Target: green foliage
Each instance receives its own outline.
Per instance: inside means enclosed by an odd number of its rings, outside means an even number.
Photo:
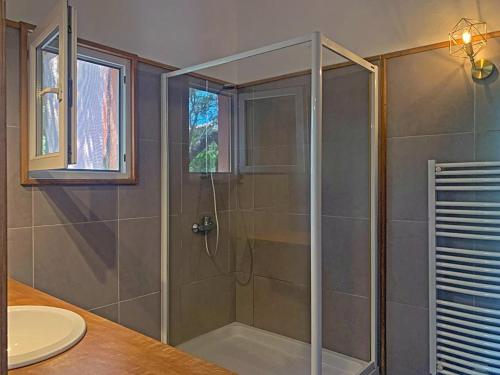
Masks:
[[[190,88],[189,95],[189,136],[190,140],[189,149],[190,158],[189,171],[196,173],[217,172],[218,154],[218,99],[217,94],[202,90]]]

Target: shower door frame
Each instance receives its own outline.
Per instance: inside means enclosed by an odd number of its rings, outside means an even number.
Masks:
[[[363,374],[375,374],[378,368],[379,357],[378,338],[379,334],[378,319],[379,296],[378,289],[379,282],[378,261],[378,173],[379,93],[379,80],[378,67],[335,42],[321,33],[316,31],[308,35],[281,42],[163,74],[161,78],[162,121],[161,126],[161,330],[161,339],[165,344],[169,342],[168,328],[169,296],[169,191],[168,100],[168,79],[174,77],[225,64],[306,43],[311,43],[311,163],[310,177],[311,205],[310,209],[311,259],[311,375],[322,375],[322,324],[322,199],[321,195],[322,177],[322,149],[323,47],[328,50],[362,67],[370,73],[370,246],[370,270],[371,274],[370,303],[370,342],[371,346],[370,361]]]

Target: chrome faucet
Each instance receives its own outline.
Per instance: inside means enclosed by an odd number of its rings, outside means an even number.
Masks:
[[[193,233],[197,233],[204,234],[210,232],[213,228],[214,230],[215,224],[211,216],[203,216],[201,219],[201,223],[195,223],[192,225],[192,229]]]

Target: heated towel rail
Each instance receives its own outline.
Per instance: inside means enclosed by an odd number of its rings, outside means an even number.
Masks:
[[[500,374],[500,162],[484,162],[440,163],[433,160],[428,162],[429,220],[429,322],[430,344],[430,374],[459,375]]]

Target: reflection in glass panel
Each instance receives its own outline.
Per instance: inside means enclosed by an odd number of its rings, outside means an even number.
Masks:
[[[44,91],[44,90],[57,88],[59,85],[59,72],[58,68],[59,58],[58,51],[59,37],[56,32],[48,38],[46,42],[39,48],[37,55],[37,67],[40,78],[37,85],[38,100],[37,141],[37,155],[45,155],[55,153],[59,151],[59,101],[57,93]]]
[[[77,71],[77,164],[68,166],[69,168],[87,170],[119,170],[120,166],[119,156],[120,152],[119,142],[120,134],[120,69],[85,60],[82,58],[78,60]]]

